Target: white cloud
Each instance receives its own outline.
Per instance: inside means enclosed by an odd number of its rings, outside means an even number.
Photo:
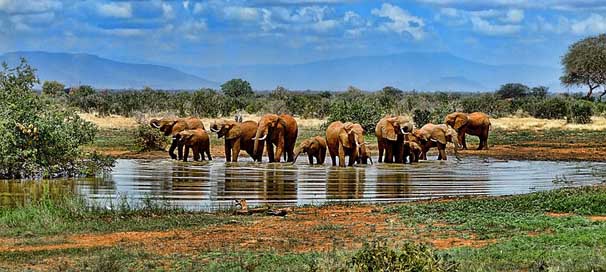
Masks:
[[[406,33],[410,34],[415,40],[419,40],[423,38],[424,34],[423,28],[425,24],[421,18],[411,15],[406,11],[397,6],[392,5],[388,3],[384,3],[381,7],[381,9],[372,9],[371,14],[379,17],[388,18],[390,22],[385,22],[380,24],[379,29],[385,31],[389,31],[401,34]]]
[[[132,7],[130,3],[107,3],[105,4],[99,4],[97,7],[97,12],[101,15],[106,17],[123,18],[131,18],[132,16]]]
[[[344,22],[350,25],[355,26],[360,26],[365,24],[364,20],[360,15],[355,12],[351,11],[347,11],[344,16],[343,18]]]
[[[202,33],[204,33],[208,28],[207,24],[205,20],[190,20],[181,25],[180,30],[184,35],[186,39],[194,41],[199,40]]]
[[[513,23],[520,23],[524,18],[524,10],[518,9],[510,9],[507,13],[505,18],[503,20],[504,22]]]
[[[590,14],[592,15],[583,20],[574,22],[571,27],[572,32],[577,35],[602,33],[606,32],[606,19],[604,16],[597,14]]]
[[[184,0],[182,4],[184,9],[188,10],[189,8],[189,1],[186,0],[185,2]]]
[[[516,33],[520,31],[521,27],[520,25],[506,24],[498,25],[500,24],[493,24],[488,21],[483,19],[479,17],[472,17],[471,19],[473,30],[479,33],[489,35],[508,35]]]
[[[245,21],[254,21],[258,20],[259,16],[259,11],[257,8],[237,6],[228,6],[223,9],[224,14],[227,19]]]
[[[61,2],[53,0],[0,0],[0,12],[11,14],[22,14],[43,13],[58,10],[62,8]]]
[[[191,11],[195,14],[199,14],[203,12],[206,8],[205,8],[204,4],[200,3],[201,2],[196,2],[193,7],[193,11]]]
[[[162,3],[162,5],[163,17],[166,19],[170,19],[174,18],[175,14],[173,8],[170,4],[166,3]]]

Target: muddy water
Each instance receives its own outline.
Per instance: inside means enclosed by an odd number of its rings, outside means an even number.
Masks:
[[[426,161],[413,165],[393,165],[381,164],[348,168],[324,166],[309,166],[301,159],[296,165],[284,164],[262,164],[250,162],[226,163],[220,159],[211,162],[187,163],[165,160],[119,160],[111,175],[98,178],[43,181],[0,181],[0,205],[8,206],[26,202],[41,196],[46,189],[54,197],[71,192],[81,195],[96,205],[111,206],[127,200],[133,206],[151,199],[194,210],[209,210],[232,207],[234,199],[245,199],[251,204],[296,205],[319,204],[331,201],[381,202],[396,202],[445,196],[518,194],[567,186],[578,186],[599,183],[605,179],[604,171],[606,164],[586,162],[506,161],[466,157],[461,161]],[[561,181],[564,176],[568,183],[554,182],[556,175]]]

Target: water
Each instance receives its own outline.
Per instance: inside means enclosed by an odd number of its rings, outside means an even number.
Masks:
[[[245,162],[226,163],[220,159],[211,162],[187,163],[165,160],[119,160],[113,172],[107,177],[42,181],[0,181],[0,206],[10,206],[29,201],[42,195],[43,190],[49,190],[52,196],[59,196],[71,192],[81,195],[96,205],[109,206],[126,200],[132,205],[140,204],[143,200],[161,200],[170,204],[194,210],[210,210],[232,207],[235,199],[245,199],[252,205],[271,204],[277,206],[320,204],[332,201],[351,201],[368,203],[397,202],[448,196],[479,195],[504,195],[525,193],[561,187],[563,183],[553,183],[556,176],[573,182],[564,186],[580,186],[602,182],[604,178],[599,169],[606,169],[606,164],[590,162],[508,161],[465,157],[463,161],[426,161],[412,165],[381,164],[346,168],[323,166],[309,166],[303,158],[295,165]]]

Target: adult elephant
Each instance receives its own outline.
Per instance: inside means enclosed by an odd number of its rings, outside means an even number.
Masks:
[[[405,136],[411,132],[414,126],[406,116],[386,116],[377,123],[375,130],[375,134],[377,138],[379,153],[379,162],[393,163],[391,162],[401,163],[403,162],[402,151]],[[385,158],[382,157],[385,151]]]
[[[259,149],[259,142],[265,141],[266,146],[269,159],[269,162],[279,162],[283,152],[287,157],[286,161],[291,162],[294,160],[294,149],[298,133],[298,128],[296,120],[292,116],[285,114],[278,115],[274,114],[266,114],[259,121],[254,139],[253,153],[256,154]],[[274,145],[275,147],[275,154],[274,151]]]
[[[316,136],[307,139],[300,143],[300,144],[295,150],[295,155],[293,163],[297,160],[298,156],[303,153],[307,153],[308,157],[309,164],[312,165],[314,164],[314,158],[316,158],[316,163],[322,165],[320,164],[324,164],[327,148],[327,144],[325,139],[321,136]]]
[[[481,112],[465,113],[459,112],[455,112],[446,116],[444,122],[447,125],[452,126],[458,134],[458,140],[463,149],[467,149],[465,138],[466,134],[477,136],[481,140],[477,150],[488,149],[488,142],[489,130],[491,125],[489,116]]]
[[[197,129],[189,130],[185,130],[179,133],[179,143],[184,146],[184,150],[183,161],[186,162],[189,154],[189,150],[192,149],[193,151],[193,157],[194,161],[205,160],[205,154],[208,160],[212,160],[210,152],[210,141],[208,133],[203,129],[199,128]]]
[[[352,166],[356,163],[363,164],[367,164],[368,160],[372,161],[368,154],[364,140],[364,130],[361,125],[352,123],[351,122],[343,123],[339,121],[335,121],[329,125],[326,131],[326,136],[327,146],[329,151],[333,166],[336,166],[336,157],[339,156],[339,167],[345,167],[345,156],[349,157],[348,166]]]
[[[431,147],[437,147],[439,152],[438,160],[446,160],[447,158],[445,150],[448,142],[452,142],[455,147],[455,155],[458,148],[458,142],[457,135],[456,131],[452,128],[444,124],[437,125],[429,123],[425,125],[421,128],[413,131],[413,136],[418,140],[414,140],[415,142],[419,142],[422,149],[421,159],[427,160],[427,153]]]
[[[201,120],[193,117],[187,118],[171,118],[153,119],[150,121],[150,125],[155,128],[159,129],[163,132],[165,136],[172,136],[173,140],[169,149],[168,153],[172,159],[177,159],[181,160],[183,155],[182,152],[182,146],[179,142],[178,138],[179,138],[178,134],[185,130],[196,129],[200,128],[204,130],[204,126]],[[178,147],[178,158],[174,153],[174,149]]]
[[[227,162],[237,162],[239,156],[240,150],[245,150],[254,161],[261,161],[264,146],[264,142],[260,142],[260,147],[256,153],[254,151],[254,142],[253,137],[255,136],[257,129],[257,121],[250,121],[240,122],[229,120],[220,120],[212,123],[210,129],[212,132],[217,133],[218,138],[224,137],[225,156]]]

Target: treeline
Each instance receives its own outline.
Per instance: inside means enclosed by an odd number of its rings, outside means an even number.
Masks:
[[[334,120],[353,121],[361,123],[368,129],[373,129],[377,121],[385,114],[406,114],[412,116],[418,125],[430,122],[441,123],[445,115],[454,111],[472,112],[477,111],[484,112],[494,117],[501,117],[511,115],[527,115],[539,118],[556,119],[565,119],[575,123],[590,123],[592,115],[606,114],[606,104],[586,98],[581,94],[549,94],[547,87],[538,87],[531,88],[522,84],[504,84],[498,91],[481,93],[403,91],[389,86],[375,92],[366,92],[351,86],[344,92],[290,91],[282,87],[266,92],[254,92],[247,80],[235,79],[227,82],[221,86],[221,90],[203,89],[192,92],[184,92],[154,90],[150,88],[122,91],[96,90],[89,86],[82,86],[66,90],[58,82],[44,82],[42,94],[52,96],[82,111],[104,115],[115,114],[125,116],[131,116],[142,113],[156,114],[166,112],[181,116],[216,117],[232,117],[236,112],[258,113],[287,113],[304,118],[326,118],[330,121]]]

